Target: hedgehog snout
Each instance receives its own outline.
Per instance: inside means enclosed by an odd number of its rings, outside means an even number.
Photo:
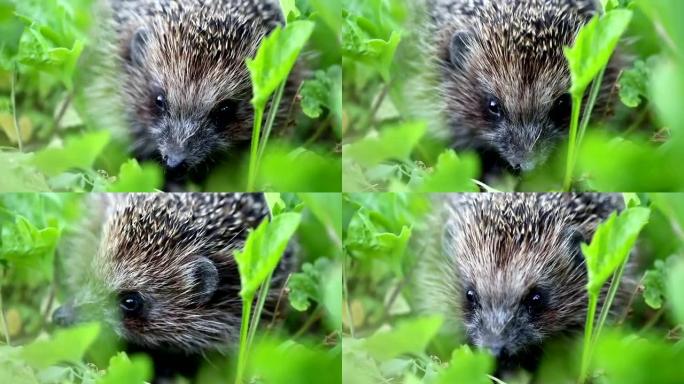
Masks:
[[[68,303],[59,307],[53,312],[52,317],[52,323],[60,327],[68,327],[73,325],[77,323],[76,309],[72,303]]]
[[[496,146],[501,156],[515,173],[520,173],[532,171],[542,160],[542,154],[546,151],[541,151],[542,141],[542,128],[536,124],[532,125],[515,125],[509,126],[502,130],[498,136]]]

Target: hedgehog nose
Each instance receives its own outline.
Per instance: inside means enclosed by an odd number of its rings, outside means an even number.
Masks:
[[[165,156],[165,160],[166,164],[169,169],[176,169],[181,167],[185,161],[186,160],[185,156],[181,153],[170,153]]]
[[[52,317],[52,322],[58,326],[63,327],[67,327],[75,324],[75,310],[73,306],[69,305],[65,305],[58,308],[53,312]]]
[[[496,341],[488,343],[484,346],[484,347],[490,351],[495,358],[499,358],[503,353],[504,349],[504,343],[500,341]]]

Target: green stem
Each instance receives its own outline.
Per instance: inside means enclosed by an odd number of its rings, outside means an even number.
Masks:
[[[23,145],[20,131],[17,118],[16,109],[16,95],[15,91],[16,75],[17,69],[16,71],[16,66],[12,73],[11,80],[11,100],[12,106],[13,122],[18,145],[19,152],[23,152]]]
[[[353,319],[350,305],[349,301],[349,297],[347,285],[346,270],[346,262],[345,267],[342,271],[343,296],[344,304],[346,307],[346,311],[348,319],[349,328],[351,337],[354,338],[354,334],[355,334],[354,330]]]
[[[248,356],[261,318],[261,314],[263,309],[270,285],[270,283],[272,276],[272,272],[261,286],[258,293],[257,300],[257,304],[255,308],[255,311],[252,317],[249,330],[247,345],[247,351]]]
[[[587,128],[590,122],[594,107],[598,98],[600,91],[602,82],[606,71],[606,67],[603,67],[596,78],[595,78],[590,91],[590,97],[586,106],[580,128],[578,143],[578,145],[581,145]]]
[[[590,353],[591,349],[591,340],[593,331],[593,327],[597,304],[598,295],[593,293],[589,292],[589,304],[584,335],[583,344],[583,349],[580,376],[577,384],[582,384],[586,382],[589,366],[591,359]]]
[[[247,192],[253,192],[255,189],[256,175],[258,167],[258,151],[260,134],[264,110],[264,106],[255,107],[255,113],[254,120],[251,143],[248,176]]]
[[[264,129],[264,133],[262,137],[258,153],[257,166],[260,164],[264,154],[270,134],[276,118],[284,91],[285,85],[284,81],[280,86],[276,92],[275,96],[270,107],[268,116],[266,121],[266,125]]]
[[[598,340],[601,331],[608,316],[613,301],[616,294],[621,281],[622,276],[624,272],[627,263],[628,257],[620,267],[617,273],[613,275],[609,289],[608,294],[602,306],[601,311],[599,317],[599,321],[593,336],[592,345],[595,346]]]
[[[8,328],[4,313],[3,303],[2,298],[2,293],[1,289],[2,287],[0,284],[0,321],[2,325],[3,332],[5,336],[5,340],[7,345],[10,346],[11,342]]]
[[[572,96],[572,110],[570,132],[568,146],[568,151],[566,169],[566,173],[563,185],[563,191],[570,191],[574,172],[574,164],[573,159],[575,159],[575,153],[577,142],[578,127],[581,107],[583,93],[578,96]]]
[[[240,331],[240,343],[236,379],[235,384],[242,384],[244,372],[247,361],[247,353],[248,325],[250,317],[251,308],[254,297],[252,296],[243,298],[242,317]]]

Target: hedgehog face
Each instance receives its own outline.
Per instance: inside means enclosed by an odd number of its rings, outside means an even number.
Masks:
[[[524,7],[517,1],[502,1],[483,4],[469,15],[465,24],[450,27],[451,32],[443,31],[448,41],[442,49],[440,58],[443,77],[441,92],[445,102],[446,116],[455,136],[455,146],[494,154],[500,162],[517,172],[532,170],[545,161],[556,145],[567,135],[571,111],[571,100],[567,93],[570,86],[570,77],[562,47],[571,45],[577,30],[593,11],[590,2],[578,3],[574,7],[554,1],[525,2]]]
[[[245,20],[239,21],[227,15],[219,17],[207,15],[208,11],[202,9],[194,14],[183,15],[188,21],[179,25],[163,18],[159,18],[135,31],[130,39],[126,49],[124,68],[126,73],[125,82],[126,96],[130,105],[130,119],[141,141],[135,144],[139,151],[149,151],[152,144],[154,152],[153,156],[159,156],[169,169],[192,169],[210,160],[212,155],[223,153],[233,145],[250,139],[253,122],[253,110],[249,102],[251,95],[251,83],[244,59],[253,56],[261,39],[267,32],[266,28],[255,23],[249,24]]]
[[[227,287],[221,287],[217,265],[207,257],[199,256],[181,268],[169,271],[164,271],[163,275],[153,272],[143,272],[144,276],[135,276],[136,270],[127,270],[125,265],[115,265],[116,271],[110,271],[106,274],[110,280],[106,284],[116,312],[109,320],[113,328],[122,338],[135,345],[154,348],[167,348],[188,351],[199,351],[225,344],[233,340],[239,326],[239,318],[226,309],[232,306],[238,314],[240,301],[236,291],[229,297],[222,297],[226,292]],[[170,259],[166,265],[172,265]],[[125,280],[119,276],[126,276]]]
[[[497,358],[499,369],[506,370],[521,367],[532,370],[539,360],[543,343],[550,339],[581,328],[586,314],[585,271],[579,244],[585,239],[574,226],[549,214],[536,216],[521,213],[520,206],[506,213],[488,213],[485,217],[476,213],[464,214],[458,221],[448,224],[444,243],[446,255],[453,261],[458,278],[456,292],[462,321],[467,339],[475,346],[489,350]],[[518,223],[506,217],[515,214],[524,216],[525,220]]]

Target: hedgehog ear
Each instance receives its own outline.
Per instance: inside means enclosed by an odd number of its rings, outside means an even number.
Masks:
[[[449,59],[452,65],[458,69],[463,69],[465,57],[469,47],[468,47],[471,36],[469,32],[465,31],[457,31],[453,36],[449,45]]]
[[[145,56],[148,40],[149,33],[146,27],[140,27],[134,34],[130,42],[129,47],[129,53],[128,58],[131,63],[137,66],[142,66],[145,60]]]
[[[201,257],[194,263],[194,271],[193,271],[196,284],[195,286],[196,294],[199,298],[199,304],[205,304],[212,298],[218,287],[219,279],[219,274],[216,265],[208,257]]]

